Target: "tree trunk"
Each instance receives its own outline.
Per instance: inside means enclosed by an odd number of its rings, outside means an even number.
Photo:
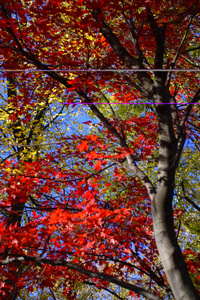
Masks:
[[[158,174],[158,178],[157,193],[152,202],[152,209],[154,229],[156,242],[160,257],[168,280],[176,300],[195,300],[200,299],[200,297],[195,289],[188,272],[182,253],[178,244],[174,228],[172,202],[173,198],[175,175],[176,170],[175,161],[175,157],[177,149],[177,141],[174,135],[173,125],[171,115],[170,107],[167,105],[157,105],[157,114],[159,125],[159,136],[160,144],[159,151]],[[162,102],[161,97],[157,97],[157,101]],[[161,92],[157,94],[161,94]]]

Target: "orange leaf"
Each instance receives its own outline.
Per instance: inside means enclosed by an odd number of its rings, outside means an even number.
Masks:
[[[97,171],[99,171],[101,169],[101,165],[102,163],[103,162],[99,161],[94,165],[94,169]]]
[[[84,142],[83,140],[81,144],[76,147],[79,148],[80,151],[85,151],[89,149],[88,142],[85,140]]]

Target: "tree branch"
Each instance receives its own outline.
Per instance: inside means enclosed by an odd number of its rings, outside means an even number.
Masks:
[[[186,136],[186,131],[185,124],[187,120],[194,105],[195,104],[189,104],[184,114],[180,123],[178,135],[178,139],[177,150],[175,160],[175,164],[177,168],[180,159],[183,148],[185,142]],[[200,102],[200,89],[198,89],[195,95],[191,101],[191,103],[197,103],[199,100]]]
[[[189,202],[193,207],[199,211],[200,211],[200,207],[186,195],[185,189],[183,181],[182,180],[181,185],[183,193],[183,196],[179,194],[176,196],[179,196]]]
[[[152,300],[162,300],[162,298],[142,288],[136,286],[132,284],[119,279],[111,275],[106,274],[104,273],[91,271],[83,267],[70,262],[68,262],[64,260],[53,260],[40,257],[31,256],[27,255],[18,255],[14,254],[12,258],[8,258],[0,261],[0,265],[9,265],[15,263],[31,262],[30,261],[37,263],[42,263],[51,265],[56,266],[62,266],[71,269],[91,278],[96,278],[101,280],[105,280],[127,289],[141,295],[147,299]]]
[[[162,69],[163,65],[163,60],[165,49],[165,35],[166,25],[162,26],[164,27],[159,27],[150,9],[148,9],[147,12],[147,18],[152,31],[155,37],[156,41],[156,46],[155,61],[154,65],[155,69]],[[165,83],[166,75],[164,72],[155,72],[156,81],[157,80],[161,80],[163,84]]]
[[[100,31],[103,35],[114,51],[121,60],[128,68],[135,69],[144,69],[143,63],[139,61],[141,60],[135,58],[129,54],[129,53],[123,46],[119,40],[108,25],[103,21],[101,21]],[[144,71],[145,72],[137,72],[136,75],[142,85],[147,92],[150,92],[153,86],[153,82],[148,73]],[[93,12],[93,16],[97,23],[100,23],[98,20],[98,14],[101,12],[97,11],[99,12]]]
[[[116,297],[117,298],[121,300],[125,300],[125,298],[123,298],[118,295],[116,294],[118,293],[116,293],[111,290],[107,288],[103,287],[103,291],[104,290],[110,293]],[[83,282],[88,285],[95,286],[97,288],[95,284],[95,283],[90,282],[86,281]]]

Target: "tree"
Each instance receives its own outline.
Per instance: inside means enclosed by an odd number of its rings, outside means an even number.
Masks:
[[[199,1],[150,0],[130,1],[85,0],[55,1],[25,0],[9,1],[1,0],[1,31],[0,48],[2,60],[2,82],[7,81],[7,93],[2,91],[1,110],[1,132],[2,144],[1,167],[1,261],[1,289],[2,299],[17,299],[26,287],[31,294],[35,287],[39,290],[48,288],[55,299],[54,288],[59,284],[59,288],[68,299],[79,299],[77,291],[86,285],[105,290],[122,300],[117,287],[128,290],[129,297],[142,297],[148,299],[199,299],[200,257],[197,241],[191,247],[190,238],[198,241],[199,224],[193,225],[193,219],[199,216],[199,178],[197,174],[199,151],[199,73],[180,69],[199,69]],[[138,106],[140,102],[148,104]]]

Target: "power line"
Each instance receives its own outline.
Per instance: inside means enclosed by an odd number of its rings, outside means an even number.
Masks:
[[[63,72],[67,73],[72,72],[119,72],[199,72],[200,70],[200,69],[70,69],[72,70],[66,69],[0,69],[0,72]],[[161,105],[185,105],[189,104],[193,105],[200,104],[200,103],[188,103],[190,102],[182,103],[124,103],[126,102],[118,103],[96,103],[92,102],[94,103],[64,103],[62,104],[71,105],[75,104],[78,105],[96,104],[102,105],[111,104],[115,105],[120,104],[127,105],[131,104],[132,105],[150,105],[154,104]]]
[[[73,72],[200,72],[200,68],[198,69],[70,69],[72,70],[66,69],[0,69],[0,72],[66,72],[64,73]]]
[[[0,143],[0,146],[7,146],[14,147],[12,146],[23,147],[29,147],[27,148],[32,147],[46,146],[48,145],[59,144],[66,143],[66,141],[62,141],[56,142],[57,141],[53,142],[52,142],[40,144],[28,144],[30,145],[25,144],[9,143]]]
[[[152,104],[159,105],[188,105],[186,104],[196,105],[194,104],[200,105],[200,103],[192,103],[188,102],[182,103],[153,103],[149,102],[145,103],[146,102],[130,103],[121,102],[117,103],[102,103],[94,102],[90,103],[82,102],[84,103],[78,102],[74,103],[62,103],[68,105],[74,105],[72,104],[79,105],[88,105],[92,104],[99,105],[97,104],[104,105],[108,105],[112,104],[117,105],[123,104],[124,105],[154,105]]]

